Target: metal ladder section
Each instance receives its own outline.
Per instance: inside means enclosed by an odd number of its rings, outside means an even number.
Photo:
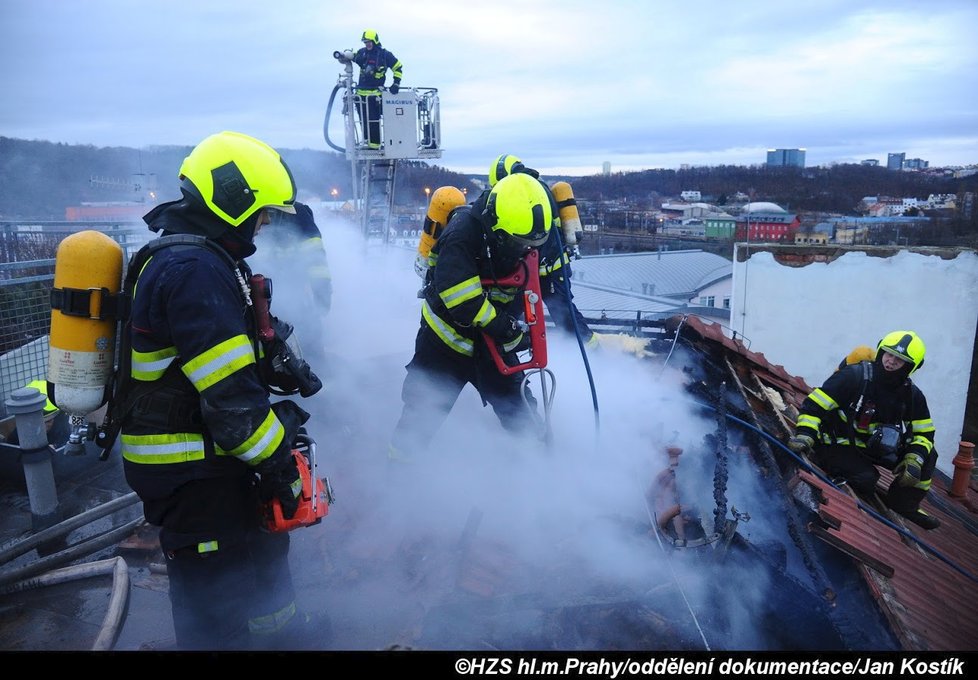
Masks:
[[[390,221],[393,207],[396,170],[396,159],[367,159],[362,162],[361,180],[363,208],[362,213],[362,232],[365,242],[388,245],[391,239]]]

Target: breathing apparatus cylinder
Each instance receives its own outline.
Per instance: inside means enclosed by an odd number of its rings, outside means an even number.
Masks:
[[[449,216],[454,209],[465,204],[465,197],[462,191],[452,186],[444,186],[435,190],[431,197],[425,219],[418,246],[418,252],[415,263],[415,271],[423,279],[428,269],[428,257],[432,248],[437,241],[447,223]]]
[[[583,231],[578,211],[571,186],[568,182],[561,181],[554,184],[551,189],[558,206],[558,212],[561,222],[562,234],[565,246],[573,249],[578,243],[577,233]]]
[[[86,416],[101,407],[107,400],[107,386],[111,381],[114,368],[119,292],[122,284],[123,254],[121,246],[109,236],[95,230],[85,230],[68,236],[59,245],[56,253],[54,282],[51,298],[52,309],[48,369],[48,390],[51,401],[70,416],[73,426],[83,422]]]

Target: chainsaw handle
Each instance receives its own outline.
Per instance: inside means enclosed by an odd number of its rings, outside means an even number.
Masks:
[[[494,339],[487,333],[483,332],[483,337],[497,369],[504,375],[511,375],[524,370],[545,368],[547,364],[547,350],[545,325],[543,319],[543,304],[541,296],[535,291],[527,289],[524,293],[525,316],[530,337],[530,358],[525,362],[512,366],[506,364]]]
[[[524,306],[524,315],[531,341],[531,355],[528,361],[512,366],[506,364],[493,338],[483,331],[483,337],[497,369],[504,375],[511,375],[524,370],[545,368],[547,364],[547,352],[543,302],[539,274],[539,253],[535,249],[527,253],[511,275],[502,279],[488,281],[482,280],[483,285],[491,285],[523,288]]]

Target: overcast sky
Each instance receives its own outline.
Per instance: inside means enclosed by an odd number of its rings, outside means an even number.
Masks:
[[[279,148],[328,150],[323,138],[323,118],[342,68],[332,57],[333,50],[359,47],[362,30],[371,27],[404,65],[404,85],[439,88],[444,156],[435,163],[462,172],[483,172],[496,154],[509,151],[547,173],[594,174],[608,160],[614,170],[765,162],[767,148],[806,148],[808,166],[875,158],[884,163],[888,152],[902,152],[940,166],[978,163],[978,0],[820,0],[798,3],[775,0],[605,0],[390,1],[354,3],[325,0],[0,0],[0,68],[3,74],[0,136],[110,146],[192,145],[211,133],[227,128],[252,134]]]

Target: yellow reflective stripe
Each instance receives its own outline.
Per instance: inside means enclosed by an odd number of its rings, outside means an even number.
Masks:
[[[197,548],[197,552],[200,554],[218,551],[218,541],[214,540],[215,541],[210,541],[198,543]]]
[[[838,408],[837,402],[827,394],[819,388],[817,388],[807,397],[810,399],[823,409],[827,411]]]
[[[524,335],[523,333],[519,333],[516,338],[509,342],[503,344],[504,351],[509,352],[516,348],[520,343],[523,339]]]
[[[170,347],[152,352],[139,352],[132,349],[131,356],[131,374],[134,380],[151,381],[159,379],[178,355],[177,347]]]
[[[915,435],[911,441],[911,445],[917,445],[922,446],[929,454],[933,448],[934,444],[928,438],[921,435]]]
[[[314,278],[331,280],[331,273],[328,266],[320,265],[315,266],[308,267],[308,273],[310,277]]]
[[[121,434],[121,451],[124,459],[134,463],[143,464],[168,464],[202,460],[205,454],[204,442],[201,434],[193,433],[176,433],[172,434],[134,435]]]
[[[249,633],[259,635],[271,634],[280,631],[296,614],[296,605],[294,601],[281,609],[268,615],[260,616],[249,619],[248,623]]]
[[[445,290],[439,294],[447,308],[451,309],[467,301],[483,294],[482,283],[477,275]]]
[[[539,276],[546,276],[562,268],[564,259],[562,256],[559,260],[552,265],[547,264],[543,264],[539,265]]]
[[[436,315],[430,307],[427,301],[424,301],[422,307],[422,315],[424,319],[436,334],[443,342],[454,350],[466,356],[473,356],[474,352],[474,345],[473,341],[459,334],[448,324]]]
[[[233,449],[227,450],[216,447],[218,455],[231,455],[252,465],[257,464],[271,456],[281,443],[284,437],[284,428],[270,408],[267,415],[262,423],[249,438]]]
[[[489,324],[492,320],[496,318],[497,314],[495,307],[486,299],[473,320],[474,324],[480,327],[484,327]]]
[[[803,413],[800,413],[796,422],[796,427],[805,426],[812,428],[818,433],[821,423],[821,419],[811,415]]]
[[[911,421],[911,428],[914,433],[928,433],[935,432],[935,427],[932,419],[929,418],[925,419]]]
[[[499,288],[491,288],[488,293],[489,299],[494,302],[509,303],[515,298],[516,289],[512,288],[507,288],[503,289]]]
[[[184,365],[182,369],[187,378],[191,380],[199,393],[240,369],[256,362],[250,341],[246,335],[241,334],[223,342],[193,358]]]

